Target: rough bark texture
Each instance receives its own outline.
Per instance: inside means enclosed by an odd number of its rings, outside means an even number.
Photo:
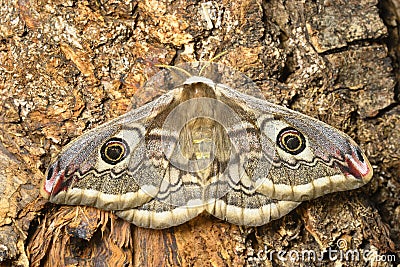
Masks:
[[[50,2],[18,0],[1,2],[0,13],[0,266],[268,266],[325,265],[364,266],[368,260],[375,266],[392,266],[400,263],[400,148],[399,61],[400,53],[399,36],[400,4],[399,0],[301,1],[266,0],[220,1],[168,1],[148,0],[135,2],[121,1],[58,1]],[[224,51],[228,52],[217,61],[238,69],[258,83],[267,100],[286,106],[322,120],[346,132],[356,140],[366,152],[375,170],[373,181],[359,190],[333,194],[305,203],[285,217],[262,227],[240,227],[203,215],[183,225],[162,231],[138,228],[117,218],[113,214],[86,207],[62,207],[46,203],[39,195],[39,185],[49,161],[70,141],[84,132],[143,103],[150,97],[139,90],[146,80],[158,71],[157,64],[174,65],[188,61],[207,60]],[[306,251],[314,251],[319,259],[309,260]],[[359,253],[359,259],[348,259],[355,253]]]

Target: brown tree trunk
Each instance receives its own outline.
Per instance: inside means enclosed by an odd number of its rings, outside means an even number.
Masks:
[[[399,38],[400,4],[399,0],[331,1],[302,1],[262,0],[192,2],[183,0],[175,1],[61,1],[49,2],[20,0],[1,3],[0,16],[0,142],[0,266],[267,266],[328,265],[365,266],[366,261],[391,265],[400,264],[400,112],[398,83],[399,79]],[[48,204],[39,195],[40,182],[50,161],[66,144],[86,131],[121,114],[153,97],[139,90],[145,81],[159,70],[158,64],[170,65],[201,60],[209,60],[222,52],[227,52],[216,61],[243,72],[259,85],[268,101],[284,105],[326,122],[347,133],[361,145],[374,167],[374,178],[369,184],[355,191],[332,194],[302,204],[287,216],[261,227],[238,227],[204,214],[185,224],[165,230],[155,230],[139,228],[120,219],[111,213],[91,208]]]

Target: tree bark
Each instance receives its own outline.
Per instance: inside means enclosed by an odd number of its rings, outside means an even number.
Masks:
[[[400,171],[399,38],[400,4],[399,0],[331,1],[307,1],[259,0],[194,2],[149,0],[133,2],[113,1],[60,1],[50,2],[19,0],[2,3],[0,11],[0,101],[0,266],[262,266],[333,265],[362,266],[366,263],[394,265],[400,263]],[[39,195],[40,182],[50,161],[66,144],[86,131],[141,105],[156,96],[157,92],[143,92],[140,87],[159,70],[158,64],[175,65],[180,63],[211,59],[222,52],[227,52],[216,61],[236,69],[256,81],[268,101],[283,105],[321,120],[347,133],[359,143],[374,166],[374,178],[369,184],[357,190],[332,194],[302,204],[287,216],[260,227],[239,227],[203,214],[185,224],[165,230],[144,229],[129,224],[110,213],[91,208],[48,204]],[[348,251],[358,254],[360,259],[345,259]],[[314,251],[316,258],[308,258],[306,251]]]

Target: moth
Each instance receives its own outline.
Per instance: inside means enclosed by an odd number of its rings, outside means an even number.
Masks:
[[[163,92],[158,98],[111,121],[89,131],[66,146],[48,168],[41,187],[41,194],[51,202],[60,204],[93,206],[103,210],[112,211],[121,218],[138,226],[152,228],[166,228],[184,223],[205,211],[219,218],[234,224],[252,226],[262,225],[287,214],[302,202],[333,192],[354,189],[366,184],[372,177],[373,171],[369,161],[356,143],[344,133],[318,120],[281,106],[268,102],[254,92],[254,84],[244,75],[215,63],[193,63],[174,71],[168,70],[154,79],[146,88]]]

